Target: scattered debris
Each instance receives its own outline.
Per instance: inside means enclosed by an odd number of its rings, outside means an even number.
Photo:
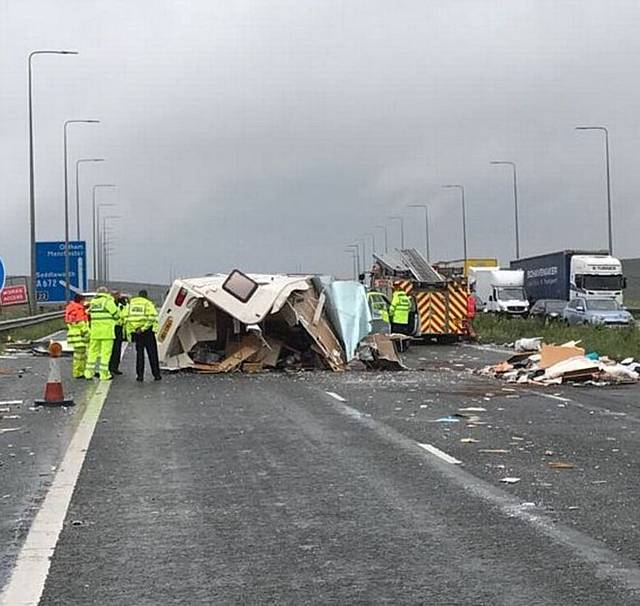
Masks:
[[[510,452],[509,450],[505,449],[479,449],[478,451],[479,453],[492,454],[509,454]]]
[[[574,464],[566,462],[558,461],[552,461],[547,463],[548,466],[553,469],[572,469],[575,467]]]
[[[21,429],[21,427],[12,427],[10,428],[0,428],[0,433],[5,433],[17,431]]]
[[[517,477],[507,477],[500,479],[500,482],[509,484],[513,484],[518,483],[521,479]]]
[[[478,443],[479,441],[479,440],[469,437],[465,438],[461,438],[460,441],[462,443]]]
[[[432,421],[432,422],[439,423],[456,423],[460,422],[461,419],[453,416],[449,416],[445,417],[442,417],[438,419]]]
[[[459,412],[465,413],[466,412],[486,412],[486,408],[480,407],[465,407],[467,408],[463,408],[459,409]]]
[[[482,375],[501,379],[510,383],[529,383],[546,386],[567,383],[598,386],[626,383],[637,383],[640,379],[640,375],[636,370],[633,359],[626,358],[627,364],[618,363],[596,353],[585,355],[585,350],[577,346],[579,342],[571,341],[558,346],[540,343],[539,351],[525,352],[518,353],[503,362],[483,368],[476,372]],[[640,364],[636,367],[640,370]]]

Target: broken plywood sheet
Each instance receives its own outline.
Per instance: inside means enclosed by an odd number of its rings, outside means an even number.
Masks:
[[[195,369],[201,372],[216,373],[226,373],[231,372],[239,368],[241,364],[259,352],[264,346],[262,340],[254,334],[245,334],[240,341],[231,345],[228,350],[228,355],[222,360],[214,364],[198,364],[194,365]]]
[[[248,360],[250,362],[259,362],[265,367],[275,368],[279,359],[283,344],[280,340],[267,336],[264,339],[267,345],[259,351]]]
[[[585,350],[582,348],[566,345],[560,346],[543,344],[540,351],[541,358],[538,367],[542,369],[546,369],[551,367],[560,362],[577,357],[581,357],[585,355]]]
[[[316,311],[320,304],[315,292],[310,289],[301,293],[297,293],[289,299],[289,304],[295,312],[300,323],[311,337],[319,350],[323,358],[332,370],[337,372],[345,370],[344,354],[340,343],[330,326],[325,314],[321,312],[316,323],[314,323]]]

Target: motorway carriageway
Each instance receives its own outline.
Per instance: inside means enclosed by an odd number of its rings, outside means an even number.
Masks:
[[[71,383],[80,403],[72,410],[31,411],[28,400],[41,393],[47,360],[36,358],[0,360],[2,368],[30,367],[26,374],[1,376],[2,400],[24,400],[12,408],[20,419],[0,419],[0,428],[19,427],[15,432],[0,433],[0,577],[5,603],[78,604],[502,604],[507,605],[640,604],[638,501],[638,388],[513,387],[473,375],[469,370],[503,358],[502,352],[467,346],[413,346],[406,359],[413,370],[400,373],[352,372],[209,376],[186,374],[166,375],[161,383],[135,383],[131,350],[123,363],[126,375],[109,384]],[[485,411],[464,411],[455,423],[439,421],[470,407]],[[552,469],[550,461],[573,464],[572,469]]]

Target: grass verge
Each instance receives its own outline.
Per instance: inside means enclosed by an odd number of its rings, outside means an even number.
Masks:
[[[511,343],[520,338],[527,337],[542,337],[544,342],[559,344],[572,340],[579,340],[587,352],[594,352],[619,360],[630,357],[640,360],[640,331],[636,328],[611,328],[592,326],[580,326],[570,327],[558,322],[553,322],[545,325],[541,321],[533,319],[513,318],[500,317],[493,314],[478,314],[474,320],[473,325],[480,342],[500,344]]]
[[[10,341],[29,340],[35,341],[54,332],[65,328],[65,324],[63,319],[54,319],[43,322],[37,325],[14,329],[0,334],[0,349]]]

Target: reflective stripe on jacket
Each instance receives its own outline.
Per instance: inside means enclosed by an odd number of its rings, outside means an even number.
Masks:
[[[411,308],[411,301],[407,294],[402,290],[396,290],[393,294],[391,303],[389,309],[389,313],[392,323],[397,324],[409,324],[409,315]]]
[[[112,295],[108,293],[99,293],[91,302],[89,306],[90,324],[90,335],[92,339],[115,339],[115,326],[120,314],[117,306]]]
[[[157,311],[154,305],[150,300],[143,297],[138,296],[131,299],[126,309],[125,326],[127,334],[132,334],[139,330],[143,332],[149,329],[153,329],[153,333],[158,331],[158,316]]]

